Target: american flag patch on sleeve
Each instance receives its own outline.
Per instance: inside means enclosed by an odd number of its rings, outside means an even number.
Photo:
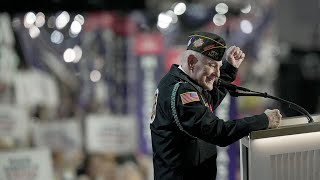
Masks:
[[[185,92],[187,93],[180,94],[181,100],[183,105],[184,104],[191,103],[191,102],[200,101],[199,97],[197,93],[198,92]]]

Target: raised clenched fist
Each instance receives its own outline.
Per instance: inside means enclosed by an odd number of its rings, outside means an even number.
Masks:
[[[244,59],[245,57],[245,53],[243,53],[241,49],[239,47],[235,46],[232,46],[228,48],[226,52],[226,58],[228,62],[236,68],[240,68],[239,67]]]

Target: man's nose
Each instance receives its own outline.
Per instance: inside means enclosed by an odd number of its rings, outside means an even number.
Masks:
[[[216,68],[214,72],[214,73],[216,77],[220,77],[220,68]]]

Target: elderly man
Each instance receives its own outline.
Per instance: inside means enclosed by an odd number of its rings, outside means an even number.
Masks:
[[[216,162],[217,152],[216,145],[221,146],[227,146],[252,132],[251,131],[278,127],[282,116],[278,110],[266,110],[264,113],[241,119],[226,121],[221,119],[214,114],[214,109],[221,103],[228,90],[222,87],[217,87],[216,83],[219,77],[228,82],[234,81],[237,71],[245,56],[238,46],[230,46],[226,52],[226,61],[222,61],[226,48],[226,44],[223,38],[215,34],[204,32],[195,32],[190,35],[187,48],[182,57],[180,65],[173,64],[171,69],[161,80],[155,93],[154,103],[150,126],[152,139],[153,154],[154,176],[155,180],[193,180],[197,179],[204,180],[213,180],[216,176]]]

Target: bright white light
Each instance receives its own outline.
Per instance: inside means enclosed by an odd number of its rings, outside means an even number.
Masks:
[[[79,34],[82,28],[81,24],[77,21],[73,21],[70,27],[70,30],[72,34]]]
[[[74,19],[76,21],[78,21],[82,26],[84,23],[84,17],[82,15],[78,14],[77,14]]]
[[[216,12],[219,14],[226,14],[228,12],[228,8],[227,4],[223,3],[220,3],[216,5],[215,8]]]
[[[162,12],[162,13],[159,14],[158,18],[158,22],[157,24],[159,27],[164,29],[168,27],[172,21],[172,17],[171,17],[167,14]]]
[[[172,17],[171,17],[166,13],[160,13],[158,17],[158,21],[164,22],[170,24],[172,21]]]
[[[253,29],[252,23],[250,21],[246,20],[242,20],[240,24],[240,27],[243,32],[247,34],[251,33]]]
[[[90,80],[94,82],[98,82],[101,78],[101,73],[97,70],[93,70],[92,72],[91,70],[90,76]]]
[[[36,20],[36,15],[32,12],[28,12],[24,17],[24,25],[26,28],[30,28],[34,23]]]
[[[40,35],[40,31],[39,28],[33,25],[33,27],[32,25],[29,29],[29,33],[30,37],[34,39],[35,38],[39,36]]]
[[[71,38],[74,38],[78,36],[78,34],[73,34],[71,31],[71,29],[69,29],[68,33]]]
[[[35,25],[40,28],[41,27],[45,24],[45,16],[42,12],[38,12],[40,13],[37,13],[36,18]]]
[[[224,25],[226,22],[226,16],[223,14],[217,14],[213,17],[213,21],[215,25],[220,26]]]
[[[60,32],[56,30],[52,32],[51,37],[51,42],[54,42],[52,43],[58,44],[62,43],[62,42],[64,38],[63,34]]]
[[[241,8],[241,12],[247,14],[245,13],[249,13],[251,10],[251,5],[249,4],[243,8]]]
[[[178,19],[177,15],[171,10],[168,10],[166,13],[166,15],[170,16],[172,18],[172,22],[170,23],[177,23]]]
[[[65,11],[63,11],[56,19],[56,27],[59,29],[61,29],[65,27],[69,21],[70,19],[69,13]]]
[[[73,49],[75,53],[75,58],[73,62],[75,63],[79,62],[82,56],[82,50],[80,46],[76,45],[76,47],[75,45]]]
[[[63,55],[64,61],[68,63],[71,62],[73,62],[75,59],[76,55],[73,49],[69,48],[67,49],[66,49]]]
[[[170,24],[169,23],[161,22],[157,21],[159,22],[157,23],[158,27],[159,27],[163,29],[164,29],[168,28]]]
[[[186,4],[181,2],[179,3],[177,3],[174,8],[173,12],[177,15],[183,15],[181,14],[185,13],[186,9]]]

